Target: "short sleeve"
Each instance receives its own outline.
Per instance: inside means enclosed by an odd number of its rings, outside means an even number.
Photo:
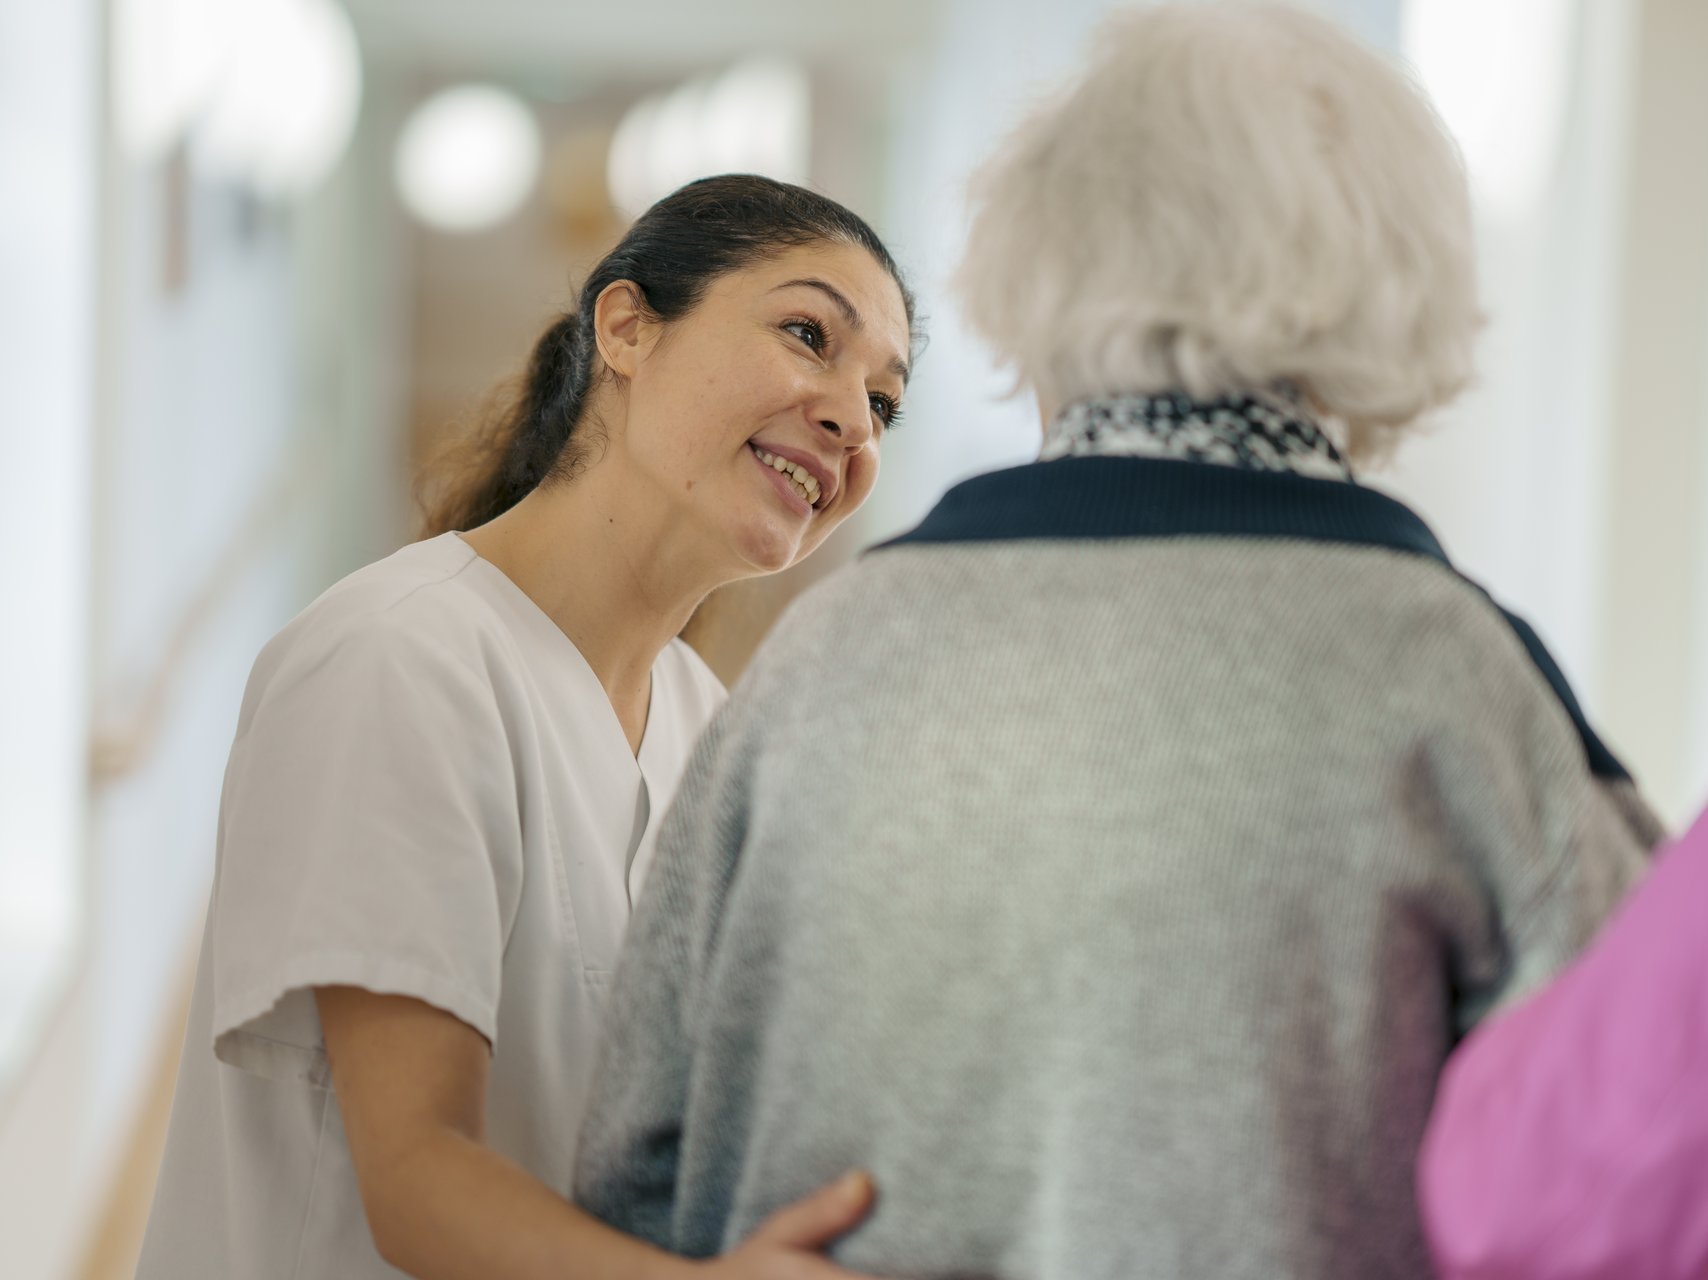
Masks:
[[[501,694],[481,661],[382,617],[280,665],[264,688],[253,691],[228,768],[221,810],[220,852],[212,905],[213,1039],[220,1061],[264,1076],[330,1085],[312,988],[343,984],[420,999],[453,1015],[493,1042],[504,944],[520,897],[522,858],[514,749]]]

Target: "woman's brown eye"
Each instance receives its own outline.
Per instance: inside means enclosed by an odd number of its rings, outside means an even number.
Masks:
[[[816,352],[822,351],[826,343],[826,337],[823,327],[813,320],[798,320],[786,323],[782,328],[798,337],[810,349]]]

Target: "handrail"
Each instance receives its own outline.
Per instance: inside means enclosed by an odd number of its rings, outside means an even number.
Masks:
[[[299,457],[256,498],[243,517],[235,536],[186,604],[155,667],[142,687],[143,691],[128,714],[95,713],[89,739],[89,783],[92,791],[99,791],[139,771],[153,754],[163,733],[174,687],[199,635],[240,584],[252,563],[266,549],[269,537],[288,514],[304,486],[308,470]]]

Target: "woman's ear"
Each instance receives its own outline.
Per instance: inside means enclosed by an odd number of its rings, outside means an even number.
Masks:
[[[655,340],[657,326],[651,322],[638,286],[629,281],[617,281],[606,287],[596,299],[593,314],[594,334],[599,354],[606,367],[623,378],[631,378]]]

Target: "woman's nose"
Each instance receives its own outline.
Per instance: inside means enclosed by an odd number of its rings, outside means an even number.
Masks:
[[[853,451],[863,447],[872,438],[874,427],[869,395],[862,384],[851,393],[844,391],[821,407],[826,416],[819,417],[819,426],[846,448]]]

